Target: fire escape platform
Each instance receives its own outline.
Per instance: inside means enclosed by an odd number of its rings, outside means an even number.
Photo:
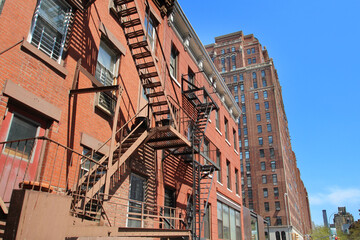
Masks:
[[[174,148],[185,147],[189,147],[191,146],[191,142],[184,136],[173,127],[169,125],[167,126],[163,126],[155,127],[150,129],[149,139],[147,140],[147,144],[155,149],[165,149]]]

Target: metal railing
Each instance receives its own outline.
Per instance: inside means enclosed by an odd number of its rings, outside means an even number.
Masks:
[[[57,194],[67,194],[77,182],[82,170],[91,162],[91,165],[101,165],[95,160],[46,137],[42,136],[33,138],[12,141],[0,142],[0,147],[1,151],[0,158],[0,197],[7,203],[9,203],[13,189],[28,189]],[[103,166],[105,170],[107,166]]]

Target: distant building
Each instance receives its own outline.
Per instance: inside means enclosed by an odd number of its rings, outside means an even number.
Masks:
[[[211,58],[223,77],[232,94],[242,110],[241,116],[238,127],[241,168],[241,177],[243,205],[260,214],[269,222],[269,237],[274,240],[303,239],[311,230],[311,222],[307,192],[300,175],[295,154],[292,150],[287,120],[282,97],[282,93],[280,84],[273,60],[269,56],[267,51],[253,34],[245,35],[240,31],[221,36],[215,37],[215,43],[205,46]]]
[[[326,210],[322,210],[323,214],[323,216],[324,226],[327,227],[329,226],[327,218],[327,214]]]
[[[346,212],[346,207],[338,207],[338,213],[334,215],[334,221],[337,232],[343,231],[345,233],[349,233],[349,228],[352,223],[354,223],[354,218],[351,213]]]

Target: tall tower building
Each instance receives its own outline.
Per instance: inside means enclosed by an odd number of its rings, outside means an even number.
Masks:
[[[214,38],[216,43],[205,46],[211,58],[221,74],[239,106],[242,110],[242,115],[238,127],[241,167],[241,174],[243,204],[267,219],[270,225],[269,232],[271,239],[307,239],[307,235],[311,229],[311,221],[307,191],[300,177],[300,172],[297,167],[296,156],[292,150],[287,119],[284,108],[281,88],[273,60],[269,56],[267,51],[252,34],[246,36],[241,31]]]

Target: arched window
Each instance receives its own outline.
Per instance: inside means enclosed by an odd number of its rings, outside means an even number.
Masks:
[[[280,237],[280,232],[278,231],[276,231],[276,240],[281,240]]]
[[[252,75],[253,79],[256,79],[256,72],[253,72]]]
[[[284,230],[283,232],[282,230],[281,235],[282,240],[286,240],[286,235]]]

